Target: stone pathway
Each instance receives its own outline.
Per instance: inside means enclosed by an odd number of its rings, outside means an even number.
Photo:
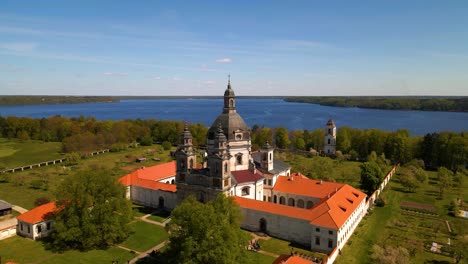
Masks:
[[[22,214],[23,213],[27,212],[28,210],[22,207],[15,205],[13,205],[12,208],[13,210],[17,211]]]
[[[164,227],[165,225],[165,223],[162,223],[148,219],[147,218],[152,215],[150,214],[148,214],[140,218],[142,221],[152,224],[162,226]]]
[[[166,245],[166,244],[170,241],[166,240],[164,241],[150,249],[137,255],[136,257],[129,261],[130,264],[135,263],[140,259],[143,258],[147,257],[151,252],[156,251],[157,251]]]

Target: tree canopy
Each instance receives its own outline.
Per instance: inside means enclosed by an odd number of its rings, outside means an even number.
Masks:
[[[129,236],[129,230],[128,224],[132,218],[131,204],[125,197],[125,188],[121,185],[115,182],[105,171],[99,170],[88,170],[79,172],[65,179],[58,188],[56,193],[58,210],[55,215],[55,230],[52,236],[53,244],[56,248],[60,250],[72,248],[83,250],[95,248],[103,248],[122,241]]]
[[[233,198],[220,194],[216,199],[205,204],[198,202],[192,195],[186,199],[172,211],[171,216],[172,219],[167,228],[170,233],[170,241],[167,251],[167,257],[170,263],[185,263],[189,264],[206,263],[249,263],[245,248],[249,239],[248,235],[239,228],[241,219],[241,213]]]
[[[361,165],[361,177],[360,181],[361,185],[361,189],[365,191],[366,194],[371,195],[379,186],[383,179],[383,174],[381,169],[377,163],[375,162],[366,162]]]

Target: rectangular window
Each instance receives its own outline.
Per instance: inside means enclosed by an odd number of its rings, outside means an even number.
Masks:
[[[329,235],[333,235],[333,231],[329,230],[328,234],[329,232]]]
[[[272,186],[270,185],[272,185],[272,180],[270,178],[268,181],[268,185]]]
[[[268,202],[271,202],[271,197],[268,197]]]
[[[316,228],[316,232],[320,232],[320,228]]]
[[[50,230],[51,228],[51,224],[49,221],[47,224],[47,230]]]
[[[316,236],[315,239],[315,243],[316,245],[320,245],[320,237]]]
[[[20,226],[21,231],[23,231],[23,223],[21,223]]]
[[[266,201],[266,196],[263,196],[263,201]]]
[[[330,239],[328,241],[328,248],[333,248],[333,241],[334,240]]]
[[[264,179],[264,184],[267,184],[267,179]]]
[[[37,232],[40,233],[42,232],[42,227],[43,226],[39,225],[37,227]]]
[[[30,233],[30,226],[28,224],[28,233]]]

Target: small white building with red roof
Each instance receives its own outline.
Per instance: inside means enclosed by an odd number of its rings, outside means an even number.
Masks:
[[[52,232],[53,228],[53,222],[52,217],[56,209],[56,205],[55,202],[49,202],[51,203],[44,204],[34,208],[33,209],[22,214],[17,217],[17,234],[34,240],[42,238],[48,236]]]

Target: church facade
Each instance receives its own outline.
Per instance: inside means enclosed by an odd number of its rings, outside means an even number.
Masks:
[[[299,173],[291,173],[291,166],[274,158],[274,149],[267,141],[258,152],[251,152],[251,137],[249,128],[236,110],[236,97],[229,81],[224,94],[223,109],[208,131],[207,140],[207,158],[202,162],[198,162],[189,128],[186,124],[180,138],[180,144],[175,154],[176,159],[171,172],[166,172],[161,176],[155,176],[152,184],[150,177],[139,179],[138,175],[124,176],[119,181],[127,187],[129,198],[136,203],[155,207],[159,206],[170,210],[191,194],[202,202],[210,201],[220,194],[234,197],[245,217],[240,227],[253,231],[261,231],[277,237],[305,245],[310,249],[328,253],[342,248],[366,212],[366,194],[346,184],[312,180]],[[326,153],[334,154],[334,145],[336,141],[336,128],[332,120],[326,127]],[[176,175],[174,184],[158,181],[169,175]]]

